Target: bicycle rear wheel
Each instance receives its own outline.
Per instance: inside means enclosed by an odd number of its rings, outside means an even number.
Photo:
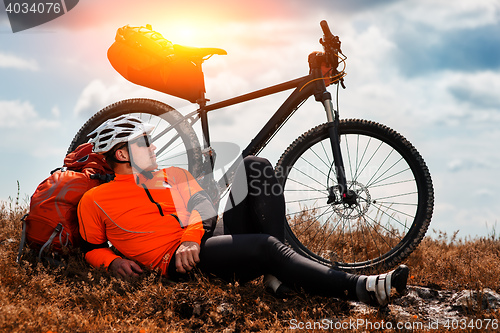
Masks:
[[[74,150],[79,145],[88,141],[87,135],[100,125],[105,121],[123,115],[131,115],[155,126],[155,128],[151,135],[153,143],[157,147],[156,152],[158,164],[160,168],[175,166],[189,170],[194,177],[199,177],[202,173],[202,156],[199,141],[193,129],[187,120],[175,109],[165,104],[158,101],[147,99],[129,99],[112,104],[98,112],[87,121],[77,133],[70,145],[68,153]]]
[[[434,199],[432,182],[428,169],[419,153],[403,136],[383,125],[363,120],[343,120],[339,127],[341,146],[348,186],[357,196],[356,203],[350,205],[342,202],[338,185],[326,123],[308,131],[294,141],[282,155],[276,166],[276,173],[284,191],[287,211],[286,240],[298,253],[317,261],[347,271],[357,273],[391,268],[406,258],[418,245],[424,236],[431,220]]]

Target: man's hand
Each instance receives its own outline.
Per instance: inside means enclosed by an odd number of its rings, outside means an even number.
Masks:
[[[200,247],[198,243],[189,241],[181,243],[181,245],[177,248],[175,256],[176,260],[176,268],[177,272],[181,273],[185,273],[193,269],[198,262],[200,261],[199,256],[200,251]]]
[[[109,266],[108,270],[112,272],[113,273],[117,274],[124,278],[135,277],[139,275],[138,273],[142,273],[143,272],[139,265],[133,261],[126,259],[120,258],[116,258],[118,259],[113,260]]]

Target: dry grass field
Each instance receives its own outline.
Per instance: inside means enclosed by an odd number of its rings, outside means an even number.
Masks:
[[[100,270],[90,269],[86,263],[77,257],[69,258],[66,267],[52,268],[34,262],[32,253],[26,253],[20,264],[15,264],[21,227],[20,218],[26,211],[26,204],[19,204],[13,200],[0,203],[0,332],[244,332],[267,332],[299,331],[306,324],[323,323],[308,331],[324,331],[327,327],[335,331],[382,331],[386,332],[405,331],[396,328],[396,322],[403,318],[409,322],[421,319],[401,301],[398,308],[392,307],[382,310],[361,311],[352,303],[330,298],[315,297],[299,292],[284,300],[276,298],[265,291],[261,282],[257,280],[245,285],[229,284],[195,273],[190,281],[174,284],[152,271],[130,282],[117,279]],[[410,285],[455,292],[467,289],[476,290],[480,296],[485,287],[500,293],[500,240],[493,230],[490,237],[471,239],[461,239],[441,233],[429,231],[434,237],[426,237],[418,248],[405,262],[411,269]],[[480,331],[477,326],[462,327],[461,332],[484,331],[486,323],[490,323],[487,331],[494,331],[494,324],[500,320],[500,310],[477,303],[457,310],[461,318],[479,320],[484,324]],[[434,327],[429,329],[406,326],[406,331],[439,332],[452,330],[452,327]],[[373,326],[348,326],[347,323],[360,323],[361,320]],[[410,316],[400,317],[407,309]],[[346,323],[336,327],[332,323]],[[410,306],[415,310],[415,304]]]

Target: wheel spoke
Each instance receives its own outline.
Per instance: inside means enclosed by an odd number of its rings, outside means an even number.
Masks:
[[[301,185],[308,189],[312,191],[315,191],[320,192],[325,190],[323,189],[317,189],[311,186],[297,180],[293,179],[289,179],[289,181],[293,182],[299,185]],[[321,185],[323,185],[322,184],[315,180],[314,181],[316,182]]]
[[[313,167],[313,169],[317,170],[318,171],[322,174],[327,177],[327,174],[325,173],[314,165],[305,159],[301,157],[301,159],[307,163],[309,165]],[[318,181],[307,174],[305,172],[298,169],[296,169],[297,171],[298,172],[309,178],[323,186],[325,184],[323,184],[319,182]]]

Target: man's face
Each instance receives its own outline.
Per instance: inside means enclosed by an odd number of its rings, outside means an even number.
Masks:
[[[158,168],[155,152],[156,147],[152,144],[151,139],[148,134],[140,137],[129,142],[129,150],[131,155],[131,159],[134,167],[139,169],[138,172],[145,171],[152,171]]]

